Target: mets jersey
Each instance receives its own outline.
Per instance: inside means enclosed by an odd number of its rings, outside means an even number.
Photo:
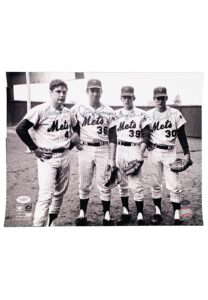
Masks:
[[[57,110],[48,103],[44,103],[36,106],[31,109],[23,118],[28,120],[34,124],[34,133],[38,147],[44,148],[53,149],[61,147],[65,147],[68,148],[70,144],[70,138],[72,134],[72,128],[76,125],[77,121],[75,117],[72,113],[68,108],[64,107],[62,111]]]
[[[114,113],[113,109],[108,106],[102,104],[101,106],[96,109],[89,105],[81,105],[77,104],[71,108],[71,110],[74,114],[79,122],[80,126],[80,137],[83,142],[89,142],[102,141],[107,142],[109,141],[108,136],[109,128],[112,120],[113,114]]]
[[[126,110],[123,108],[114,111],[114,117],[111,126],[112,127],[116,125],[117,135],[117,139],[123,141],[134,143],[141,143],[142,141],[142,129],[146,126],[151,123],[151,120],[146,116],[146,112],[143,110],[135,107],[131,110]]]
[[[167,108],[165,112],[159,112],[156,108],[150,109],[152,110],[147,111],[147,113],[151,120],[151,126],[150,124],[151,133],[151,137],[150,141],[154,144],[175,145],[176,135],[177,137],[177,131],[180,127],[186,123],[186,121],[180,111],[174,108],[167,106]]]

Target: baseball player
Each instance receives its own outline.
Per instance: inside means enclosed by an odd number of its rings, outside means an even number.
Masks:
[[[190,161],[190,156],[189,147],[185,131],[185,125],[186,121],[181,112],[174,108],[165,105],[168,98],[166,87],[155,87],[153,97],[156,107],[146,112],[151,119],[151,134],[150,141],[151,143],[148,148],[149,151],[148,156],[151,163],[152,186],[151,188],[153,201],[155,206],[155,213],[151,221],[152,225],[158,225],[162,222],[161,210],[162,188],[162,174],[164,174],[166,187],[170,192],[170,200],[172,204],[174,212],[174,225],[181,225],[180,214],[180,196],[181,192],[178,173],[171,172],[170,163],[174,162],[176,158],[176,146],[175,148],[176,137],[178,137],[180,143],[187,161]]]
[[[124,170],[127,163],[133,160],[143,160],[143,155],[149,141],[150,131],[148,123],[152,122],[147,118],[144,110],[135,107],[133,103],[136,98],[134,94],[134,88],[130,86],[125,86],[121,88],[121,100],[123,103],[123,108],[119,109],[115,111],[114,121],[112,122],[112,126],[116,125],[117,140],[116,163],[120,170],[122,175],[121,184],[120,182],[119,189],[123,210],[121,215],[121,219],[117,222],[117,225],[124,225],[130,222],[130,215],[128,202],[129,200],[129,189],[132,192],[135,202],[137,210],[137,225],[144,225],[145,223],[143,216],[143,203],[144,197],[142,179],[142,170],[140,169],[136,175],[129,175],[127,176]]]
[[[80,138],[82,146],[82,151],[79,152],[79,186],[80,208],[79,216],[76,220],[76,226],[83,226],[88,224],[86,215],[89,196],[91,190],[93,175],[96,168],[96,178],[97,184],[100,194],[100,198],[102,202],[104,215],[103,222],[103,226],[113,225],[113,221],[110,216],[110,209],[111,189],[106,187],[105,186],[105,175],[108,164],[111,168],[115,167],[116,143],[116,135],[115,126],[109,129],[113,114],[113,109],[101,103],[100,100],[102,93],[102,85],[100,80],[92,79],[87,82],[87,93],[89,97],[89,104],[81,105],[77,104],[72,109],[79,123],[80,129]]]
[[[69,148],[72,141],[75,144],[78,139],[78,131],[77,120],[70,110],[63,105],[65,101],[68,88],[66,83],[61,80],[52,80],[49,86],[50,92],[50,102],[38,105],[31,109],[24,117],[17,126],[16,131],[19,136],[22,140],[35,154],[37,158],[39,190],[38,200],[35,209],[33,226],[50,226],[54,224],[54,220],[58,217],[64,194],[68,188],[70,167],[69,160]],[[28,131],[33,126],[36,142],[33,141]]]

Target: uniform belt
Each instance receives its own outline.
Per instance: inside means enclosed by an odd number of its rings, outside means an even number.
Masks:
[[[44,148],[40,147],[41,150],[50,152],[55,153],[63,153],[66,149],[67,151],[67,149],[63,147],[52,149]]]
[[[141,144],[139,143],[135,143],[120,141],[117,142],[118,145],[129,146],[137,146]]]
[[[154,147],[157,148],[165,150],[170,150],[174,149],[174,146],[170,145],[155,144],[154,143]]]
[[[107,144],[107,142],[97,142],[93,143],[87,142],[82,143],[85,145],[92,146],[101,146],[105,144]]]
[[[55,153],[62,153],[67,149],[63,147],[60,148],[52,149],[52,152]]]

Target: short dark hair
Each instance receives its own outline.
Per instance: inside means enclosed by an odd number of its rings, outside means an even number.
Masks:
[[[66,88],[68,91],[68,87],[67,84],[63,81],[59,79],[54,79],[56,80],[52,80],[49,85],[49,89],[52,91],[56,88],[60,86],[62,86]]]

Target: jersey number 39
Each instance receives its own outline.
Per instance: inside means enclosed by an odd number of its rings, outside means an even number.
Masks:
[[[139,138],[141,134],[140,130],[135,130],[137,131],[131,130],[129,130],[129,135],[130,137],[134,137],[135,136],[137,138]]]

